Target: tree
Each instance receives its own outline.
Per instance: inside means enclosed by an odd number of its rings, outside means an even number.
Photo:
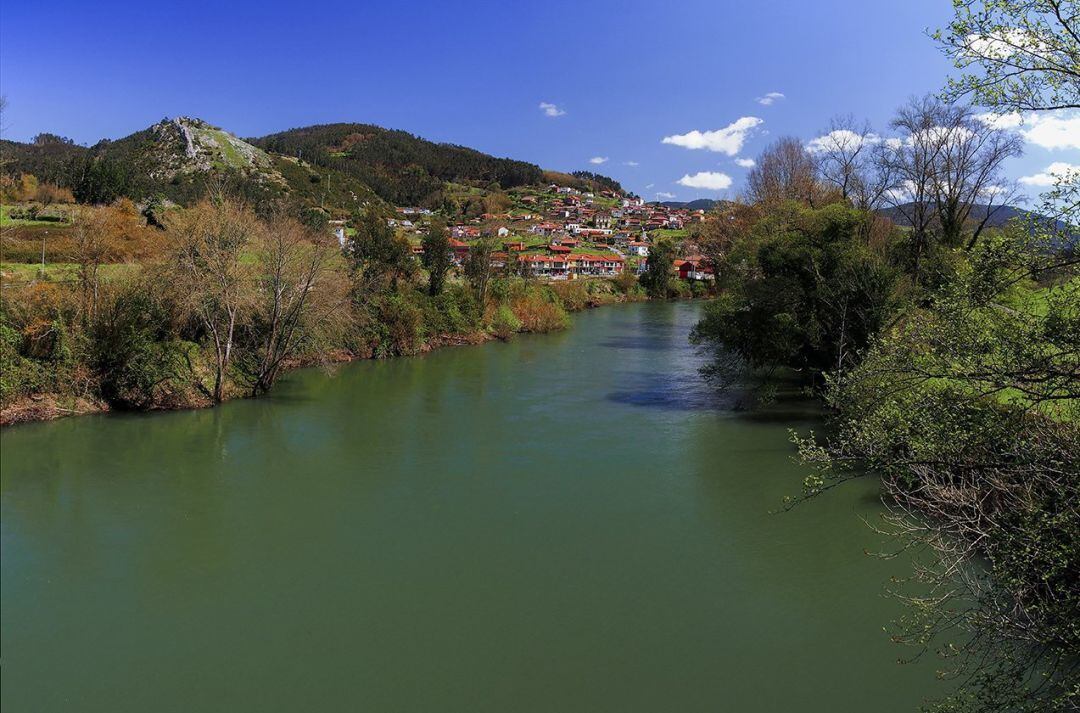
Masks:
[[[1021,153],[1022,145],[1019,137],[977,117],[969,107],[945,104],[931,96],[911,100],[899,110],[892,124],[899,136],[887,141],[880,157],[883,170],[895,177],[895,187],[887,194],[896,211],[911,225],[913,273],[919,278],[923,259],[936,243],[952,247],[962,246],[964,233],[969,231],[968,249],[977,242],[986,224],[998,209],[1017,194],[1004,179],[1002,169],[1004,161]],[[974,208],[981,205],[987,207],[982,216],[969,224]]]
[[[874,158],[880,147],[883,139],[873,132],[868,122],[858,124],[852,116],[833,118],[827,131],[808,145],[808,150],[815,160],[818,174],[823,181],[839,189],[841,196],[857,208],[864,210],[874,210],[880,207],[886,191],[892,188],[893,181],[888,165]]]
[[[675,254],[675,247],[670,240],[663,239],[655,242],[650,248],[645,270],[640,279],[641,283],[650,296],[665,299],[671,296]]]
[[[326,234],[310,230],[294,218],[280,216],[260,229],[255,238],[256,278],[259,289],[254,304],[254,327],[256,350],[254,361],[252,396],[269,391],[287,360],[295,356],[306,341],[314,339],[331,324],[344,301],[331,290],[333,284],[328,263],[334,252],[332,241]]]
[[[423,249],[423,263],[429,274],[429,294],[434,296],[442,293],[447,273],[452,265],[452,254],[449,239],[449,232],[444,221],[438,218],[433,218],[430,223],[427,231],[422,241]]]
[[[354,233],[349,239],[346,248],[346,253],[360,292],[365,294],[388,289],[396,291],[399,282],[412,279],[417,271],[408,241],[396,235],[384,214],[373,206],[358,212],[351,222]]]
[[[109,211],[88,209],[84,208],[77,213],[72,232],[73,251],[71,257],[78,266],[78,278],[83,318],[88,324],[96,314],[99,297],[100,277],[101,268],[113,251],[113,238],[115,230]]]
[[[725,201],[717,204],[709,214],[696,240],[699,249],[709,260],[712,265],[717,266],[725,264],[732,247],[748,233],[759,218],[759,209],[755,206],[739,202],[729,202]]]
[[[494,241],[489,238],[483,238],[470,246],[468,258],[465,264],[465,274],[473,288],[482,312],[486,303],[488,287],[493,272],[492,263],[492,256],[494,252]]]
[[[932,309],[917,310],[880,338],[863,362],[827,387],[828,402],[841,414],[831,439],[798,441],[804,460],[821,468],[805,482],[809,496],[866,473],[881,477],[888,509],[885,525],[909,547],[922,549],[914,590],[898,592],[913,608],[899,624],[896,639],[922,650],[935,645],[951,662],[949,674],[959,681],[956,692],[932,709],[953,712],[1074,711],[1080,683],[1080,466],[1080,295],[1076,265],[1066,268],[1041,237],[1032,237],[1026,225],[1016,225],[976,246],[953,280],[935,294]]]
[[[174,250],[169,268],[169,276],[182,299],[188,314],[200,324],[209,337],[214,349],[214,377],[212,389],[204,390],[216,404],[224,399],[225,380],[233,360],[238,327],[252,305],[251,275],[242,258],[261,228],[255,215],[245,206],[216,194],[170,220],[169,231]]]
[[[820,385],[825,372],[849,370],[896,309],[897,271],[879,254],[870,249],[862,238],[864,225],[872,216],[839,203],[818,209],[798,208],[792,215],[766,216],[737,241],[719,268],[726,277],[726,293],[706,306],[704,317],[694,329],[692,340],[712,347],[717,355],[715,374],[733,378],[746,366],[767,376],[780,367],[797,371],[808,381]]]
[[[949,81],[944,97],[953,101],[968,97],[976,104],[992,107],[1001,113],[1080,108],[1077,89],[1080,85],[1080,6],[1073,0],[955,0],[955,16],[945,29],[936,31],[933,36],[961,74]]]
[[[763,151],[747,178],[747,193],[751,202],[766,205],[772,205],[787,200],[797,201],[813,206],[820,193],[817,183],[814,162],[801,141],[792,137],[785,137],[777,140]]]

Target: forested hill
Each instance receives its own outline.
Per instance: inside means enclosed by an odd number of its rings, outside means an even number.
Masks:
[[[417,205],[438,210],[457,197],[551,183],[587,191],[625,193],[616,180],[586,171],[567,173],[543,170],[535,164],[507,158],[498,158],[464,146],[432,142],[405,132],[355,122],[310,126],[245,140],[195,117],[170,118],[121,139],[100,141],[89,148],[52,134],[41,134],[29,143],[0,141],[3,174],[13,178],[30,173],[42,182],[71,189],[78,202],[103,204],[124,196],[140,202],[159,196],[180,204],[190,204],[216,182],[257,206],[267,200],[284,200],[310,212],[339,217],[353,212],[361,204],[380,201],[399,206]]]
[[[702,210],[709,211],[713,209],[720,201],[709,199],[698,199],[690,201],[659,201],[653,203],[670,208],[693,210]]]
[[[339,123],[298,128],[249,140],[252,144],[270,152],[300,159],[316,165],[331,168],[360,180],[385,200],[398,205],[434,203],[446,182],[488,185],[495,184],[502,189],[539,183],[543,174],[539,167],[530,163],[504,158],[497,158],[466,147],[432,142],[402,131],[355,123]]]

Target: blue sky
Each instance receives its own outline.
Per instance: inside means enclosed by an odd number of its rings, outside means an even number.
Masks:
[[[728,196],[740,191],[746,172],[734,159],[754,157],[772,138],[790,134],[808,140],[821,133],[832,116],[851,113],[883,130],[893,110],[909,96],[939,90],[950,67],[924,32],[948,21],[949,1],[777,0],[767,3],[692,0],[664,3],[636,1],[522,2],[259,2],[96,2],[0,0],[0,90],[8,99],[5,137],[23,141],[44,130],[86,143],[127,135],[167,116],[195,115],[245,137],[316,123],[356,121],[403,129],[432,140],[452,142],[562,170],[589,169],[613,176],[648,199],[667,193],[681,199]],[[1053,134],[1068,140],[1053,150],[1029,141],[1026,156],[1009,164],[1011,177],[1033,176],[1055,162],[1080,163],[1074,121]],[[733,153],[686,148],[687,138],[663,144],[664,137],[722,130],[749,117],[758,120]],[[726,190],[687,187],[678,180],[703,172],[727,174],[733,182]],[[714,136],[711,145],[732,150],[741,138],[737,131]],[[755,100],[770,93],[784,94],[767,106]]]

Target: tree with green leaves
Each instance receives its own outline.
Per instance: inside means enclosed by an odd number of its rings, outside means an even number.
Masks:
[[[447,274],[452,264],[452,255],[449,234],[445,221],[440,218],[433,218],[422,240],[423,252],[423,264],[429,274],[429,294],[433,296],[440,295],[444,287]]]
[[[958,76],[950,78],[945,95],[950,100],[968,99],[973,103],[993,108],[1000,113],[1080,108],[1080,4],[1073,0],[954,0],[955,16],[946,28],[934,32],[933,36],[960,72]]]
[[[464,268],[465,274],[473,288],[482,312],[486,303],[488,288],[493,273],[492,260],[495,246],[492,238],[483,238],[471,246]]]
[[[820,383],[825,372],[843,372],[856,363],[862,351],[896,311],[899,273],[884,256],[864,245],[865,223],[873,219],[870,214],[838,203],[817,210],[790,203],[782,216],[767,213],[745,234],[734,241],[721,264],[725,290],[721,297],[708,304],[691,337],[696,343],[711,346],[718,356],[712,373],[731,380],[746,367],[767,377],[778,369],[789,369],[801,374],[811,383]]]
[[[1046,241],[1017,224],[1005,235],[995,235],[977,247],[927,308],[915,310],[876,340],[862,364],[830,380],[826,399],[838,414],[830,439],[797,439],[804,461],[818,467],[805,483],[806,496],[813,496],[843,482],[870,474],[882,480],[887,508],[884,528],[900,538],[904,548],[922,550],[912,581],[895,592],[911,609],[896,626],[894,638],[919,652],[934,649],[949,663],[945,675],[958,681],[955,692],[932,706],[933,711],[979,713],[1075,711],[1080,693],[1080,417],[1080,270],[1065,266]]]
[[[645,270],[640,279],[641,283],[645,288],[649,295],[655,298],[665,299],[671,296],[673,289],[672,285],[673,279],[674,261],[676,252],[674,244],[669,240],[658,240],[650,247]]]
[[[359,289],[364,293],[386,290],[396,291],[399,283],[414,278],[416,267],[408,241],[396,235],[383,212],[370,205],[354,217],[350,225],[354,232],[346,244],[346,252]]]

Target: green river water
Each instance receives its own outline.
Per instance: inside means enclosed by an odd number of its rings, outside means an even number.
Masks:
[[[911,652],[891,644],[882,629],[901,609],[882,593],[889,575],[907,575],[908,563],[867,557],[884,543],[861,521],[879,513],[873,482],[858,483],[785,514],[771,514],[801,483],[786,430],[818,425],[812,408],[779,407],[756,415],[737,414],[702,383],[687,335],[699,307],[686,303],[615,306],[580,314],[568,332],[443,351],[418,358],[350,364],[331,377],[315,369],[290,374],[269,397],[192,413],[89,416],[7,429],[0,436],[0,544],[2,555],[2,706],[5,713],[40,711],[656,711],[845,713],[911,711],[937,690],[931,663],[899,666],[895,659]]]

